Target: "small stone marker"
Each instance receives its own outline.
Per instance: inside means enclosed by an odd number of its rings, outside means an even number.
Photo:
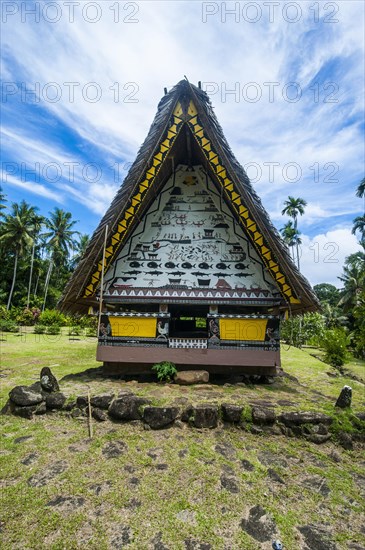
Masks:
[[[40,382],[43,390],[46,391],[51,392],[55,392],[59,391],[59,386],[58,382],[56,378],[52,373],[49,367],[45,367],[41,369],[40,378]]]
[[[347,408],[351,407],[352,397],[352,388],[349,386],[345,385],[342,389],[340,394],[336,402],[335,406],[338,407],[343,408]]]
[[[180,371],[175,375],[174,379],[175,383],[182,385],[187,385],[207,383],[209,382],[209,375],[208,371],[200,370],[192,370],[188,371]]]

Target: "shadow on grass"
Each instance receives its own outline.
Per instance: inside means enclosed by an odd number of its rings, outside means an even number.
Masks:
[[[280,376],[275,377],[269,384],[266,376],[241,375],[219,374],[210,374],[210,378],[207,386],[214,386],[218,388],[225,387],[235,388],[242,387],[246,387],[252,389],[256,387],[265,389],[273,393],[284,393],[299,394],[298,387],[303,386],[297,378],[283,371]],[[164,386],[165,382],[158,382],[154,373],[126,374],[115,374],[105,373],[102,366],[94,368],[89,368],[79,372],[67,374],[59,382],[74,381],[109,380],[120,380],[126,382],[134,381],[138,383],[155,384],[159,386]],[[206,384],[199,384],[200,387]]]

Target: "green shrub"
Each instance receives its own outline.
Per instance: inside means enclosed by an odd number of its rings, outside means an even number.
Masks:
[[[318,346],[324,337],[325,329],[325,321],[322,315],[318,313],[306,313],[308,314],[292,317],[282,323],[281,328],[281,339],[287,343],[300,348],[302,345],[307,344]]]
[[[32,310],[28,308],[25,308],[19,312],[16,316],[16,319],[15,319],[18,324],[27,326],[31,326],[34,324],[35,320]]]
[[[6,321],[10,319],[10,313],[6,308],[5,306],[1,305],[0,306],[0,321]]]
[[[354,353],[356,357],[361,359],[365,359],[365,290],[359,300],[359,304],[355,308],[353,312],[354,319],[355,319],[354,323],[353,340],[354,349]]]
[[[40,324],[36,324],[34,327],[34,333],[37,334],[44,334],[46,331],[46,326]]]
[[[6,319],[16,322],[16,320],[21,314],[24,308],[16,307],[12,306],[7,312],[6,310]]]
[[[14,333],[19,332],[19,327],[13,320],[7,319],[0,319],[0,331],[7,332],[12,332]]]
[[[61,332],[61,330],[60,326],[56,325],[50,325],[52,326],[48,326],[46,330],[46,334],[53,335],[59,335]]]
[[[41,324],[49,327],[54,325],[59,327],[67,325],[66,324],[66,318],[63,314],[56,310],[53,310],[47,309],[40,315],[39,319],[39,323]]]
[[[98,321],[98,317],[93,315],[73,315],[69,317],[68,318],[69,324],[73,326],[77,326],[83,329],[88,328],[97,328]]]
[[[72,326],[70,327],[68,332],[69,336],[80,336],[82,330],[80,326]]]
[[[177,372],[177,370],[175,364],[171,362],[168,361],[164,361],[153,365],[152,370],[156,372],[158,380],[161,381],[171,381],[171,380]]]
[[[85,331],[85,335],[88,337],[95,337],[97,336],[96,332],[96,328],[93,328],[89,327],[91,328],[86,328]]]
[[[325,361],[335,367],[339,367],[343,365],[346,361],[348,357],[348,352],[347,348],[349,344],[349,337],[344,329],[338,328],[339,329],[327,330],[322,341],[322,346],[325,351]]]

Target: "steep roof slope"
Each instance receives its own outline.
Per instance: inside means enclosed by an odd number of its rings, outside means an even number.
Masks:
[[[288,306],[295,313],[318,310],[319,303],[310,285],[294,264],[278,232],[272,224],[246,173],[233,154],[215,115],[208,94],[183,79],[161,99],[154,121],[122,185],[93,235],[84,255],[72,276],[59,303],[61,309],[68,312],[85,311],[88,306],[96,301],[95,295],[100,284],[105,233],[107,228],[107,239],[105,267],[108,267],[122,245],[140,219],[161,185],[171,173],[171,152],[187,128],[200,150],[209,170],[233,211],[249,236],[268,269],[274,277]]]

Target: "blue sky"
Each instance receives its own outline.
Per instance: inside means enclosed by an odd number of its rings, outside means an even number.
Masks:
[[[302,271],[313,284],[324,281],[336,284],[345,257],[358,249],[357,239],[351,234],[352,218],[363,213],[364,204],[354,196],[356,187],[364,175],[364,3],[360,1],[314,2],[202,2],[198,1],[78,2],[20,2],[4,0],[2,4],[2,185],[10,202],[24,199],[37,206],[44,215],[57,206],[72,212],[81,232],[92,233],[116,192],[148,131],[164,87],[170,88],[186,75],[194,85],[200,80],[210,96],[219,120],[235,155],[247,171],[275,225],[279,228],[287,221],[281,215],[283,201],[290,195],[304,197],[308,203],[305,215],[299,221],[302,234]]]

